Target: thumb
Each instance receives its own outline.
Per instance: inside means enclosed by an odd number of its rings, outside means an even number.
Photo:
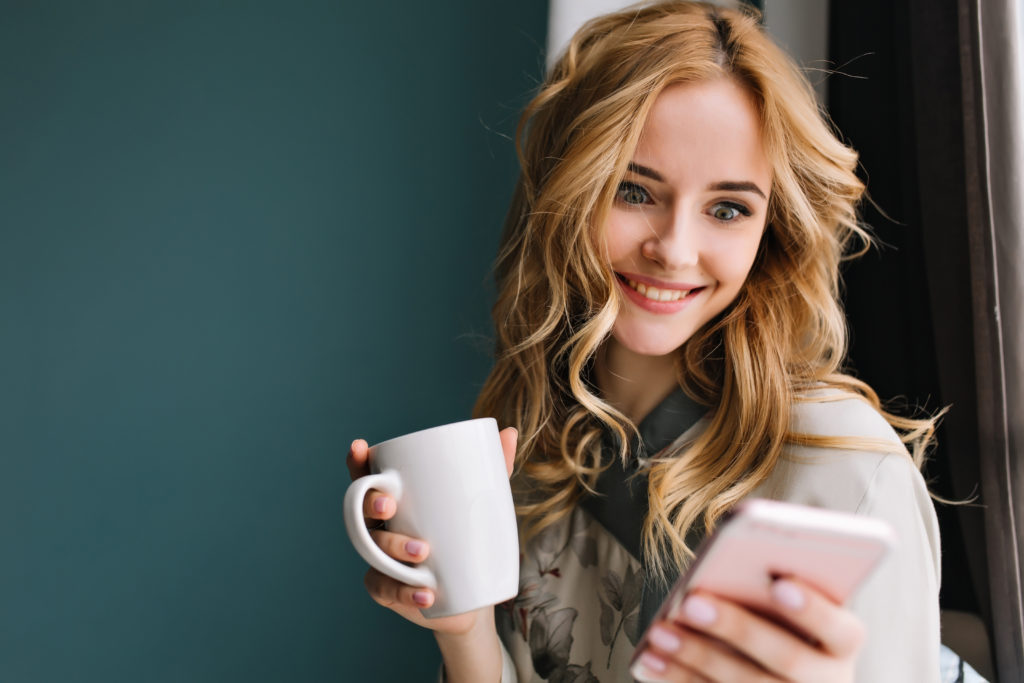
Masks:
[[[518,431],[513,427],[509,427],[500,431],[499,435],[505,459],[507,473],[511,475],[513,468],[518,438]]]

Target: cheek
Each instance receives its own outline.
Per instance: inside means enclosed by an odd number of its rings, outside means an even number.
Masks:
[[[752,267],[757,255],[761,240],[759,233],[756,239],[752,236],[720,245],[709,257],[715,271],[715,277],[721,282],[730,284],[735,287],[739,287],[746,279]]]
[[[758,231],[738,235],[731,245],[722,245],[725,249],[718,250],[717,258],[722,274],[732,281],[738,281],[739,286],[743,283],[753,267],[764,236],[764,224]]]
[[[606,222],[604,234],[605,253],[611,263],[620,262],[633,256],[638,244],[638,240],[633,222],[627,217],[619,215],[613,210],[612,214]]]

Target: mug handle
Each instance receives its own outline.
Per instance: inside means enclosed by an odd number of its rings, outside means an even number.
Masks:
[[[380,473],[362,476],[351,483],[346,492],[344,503],[344,515],[347,532],[358,553],[374,568],[390,577],[409,585],[426,587],[436,591],[437,583],[432,572],[425,567],[411,567],[401,563],[384,553],[372,539],[366,526],[362,510],[364,498],[369,489],[376,488],[390,495],[398,501],[402,494],[402,484],[397,472],[393,470],[386,470]]]

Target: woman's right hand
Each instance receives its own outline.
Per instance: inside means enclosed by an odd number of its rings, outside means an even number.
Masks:
[[[372,599],[379,604],[392,610],[411,622],[432,630],[439,635],[460,636],[479,630],[478,626],[493,625],[493,606],[467,613],[432,619],[424,617],[420,610],[432,606],[434,599],[433,591],[425,587],[406,585],[372,568],[364,576],[365,586]],[[381,523],[394,517],[397,507],[395,499],[380,490],[370,489],[363,502],[363,514],[371,527],[370,536],[384,552],[398,561],[409,563],[421,563],[428,557],[430,550],[426,541],[381,529],[374,529],[370,519]],[[347,466],[353,480],[369,474],[367,441],[358,439],[352,442],[347,458]],[[499,433],[508,473],[512,471],[518,432],[513,428],[506,428]]]

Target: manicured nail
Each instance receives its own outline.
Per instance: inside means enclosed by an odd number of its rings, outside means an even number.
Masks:
[[[651,644],[660,650],[666,652],[675,652],[679,647],[681,643],[680,639],[673,633],[667,629],[657,625],[652,627],[648,634],[648,639]]]
[[[806,597],[804,592],[796,585],[792,582],[784,579],[780,579],[773,582],[771,589],[772,596],[777,602],[786,607],[792,609],[797,610],[803,607],[806,603]]]
[[[383,514],[386,510],[388,502],[387,498],[383,497],[379,497],[374,500],[373,507],[375,512],[379,514]]]
[[[431,597],[429,592],[420,590],[422,591],[415,591],[413,594],[413,600],[419,605],[425,607],[431,605]]]
[[[405,545],[405,549],[408,554],[412,556],[418,556],[423,553],[425,546],[423,542],[416,540],[410,540]]]
[[[714,622],[717,617],[717,610],[713,604],[707,600],[699,596],[688,596],[683,604],[683,611],[688,620],[698,624],[708,625]]]
[[[638,659],[638,663],[646,670],[653,673],[663,673],[667,668],[667,663],[660,657],[646,650]]]

